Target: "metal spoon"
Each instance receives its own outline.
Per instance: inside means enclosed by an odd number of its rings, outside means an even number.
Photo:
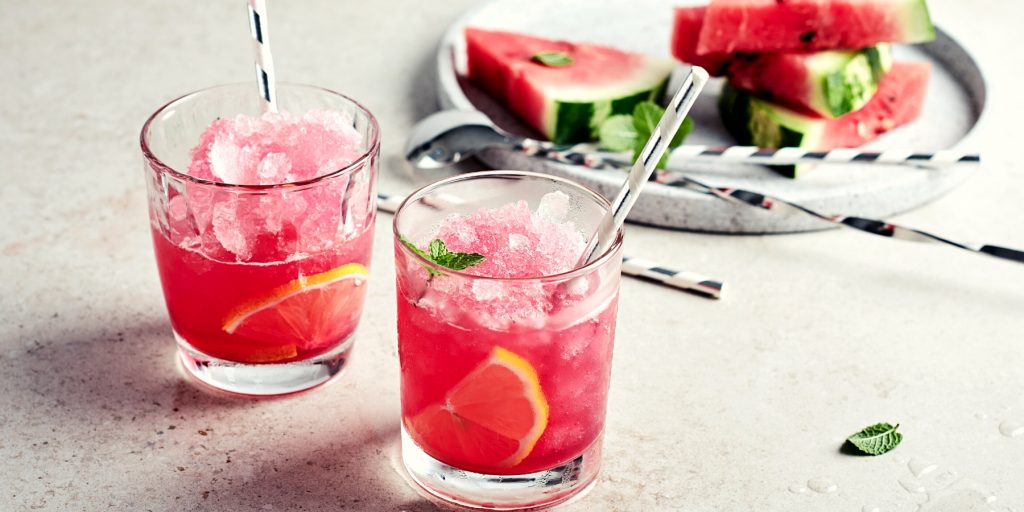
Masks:
[[[446,110],[432,114],[418,123],[413,129],[406,146],[406,159],[416,167],[426,169],[436,169],[453,165],[485,148],[496,146],[514,147],[523,138],[513,136],[498,129],[486,115],[476,111]]]

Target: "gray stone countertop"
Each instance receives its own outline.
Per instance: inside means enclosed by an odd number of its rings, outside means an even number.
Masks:
[[[408,486],[398,472],[398,371],[389,215],[380,217],[369,300],[352,365],[337,383],[313,392],[274,400],[249,400],[210,394],[184,378],[178,368],[149,239],[138,132],[147,115],[171,97],[213,84],[251,79],[250,45],[242,2],[41,1],[0,3],[0,358],[0,510],[421,510],[435,509]],[[716,236],[629,226],[626,252],[727,279],[728,298],[714,302],[635,280],[623,280],[602,477],[594,492],[566,510],[711,510],[903,511],[1024,510],[1024,435],[1010,436],[1024,420],[1024,266],[944,248],[895,242],[846,231],[780,236]],[[400,157],[409,126],[435,108],[431,68],[434,45],[447,25],[473,2],[467,0],[350,2],[310,1],[273,3],[274,55],[282,78],[340,90],[364,102],[379,118],[384,132],[381,189],[405,193],[416,187]],[[989,107],[976,142],[987,163],[956,191],[896,220],[961,239],[1024,247],[1024,171],[1021,166],[1024,62],[1020,49],[1021,4],[1013,0],[931,0],[934,18],[975,52],[989,79]],[[904,444],[883,457],[857,457],[838,452],[845,436],[875,421],[901,422]],[[825,494],[806,489],[812,479],[829,479],[836,489]]]

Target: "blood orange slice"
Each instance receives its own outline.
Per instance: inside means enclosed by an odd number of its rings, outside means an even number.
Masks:
[[[223,330],[230,334],[270,341],[285,347],[292,345],[299,351],[308,351],[324,348],[343,339],[354,331],[360,315],[365,295],[365,281],[368,271],[364,265],[357,263],[349,263],[318,274],[300,277],[234,309],[224,321]],[[293,358],[296,351],[292,349]]]
[[[547,426],[549,407],[533,366],[520,356],[501,347],[495,347],[489,357],[448,392],[443,403],[429,406],[414,416],[406,417],[406,425],[412,437],[426,452],[449,465],[478,472],[513,467],[528,456]]]

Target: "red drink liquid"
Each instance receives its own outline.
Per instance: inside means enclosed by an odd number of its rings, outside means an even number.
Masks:
[[[173,244],[157,230],[152,231],[158,267],[171,322],[176,333],[195,349],[209,356],[230,361],[249,363],[271,363],[297,361],[317,356],[332,349],[351,335],[357,326],[365,296],[365,275],[339,281],[338,286],[346,289],[337,293],[333,304],[324,304],[308,309],[307,318],[312,321],[330,322],[329,329],[314,336],[305,336],[288,328],[262,331],[242,328],[229,333],[224,326],[238,309],[258,298],[272,295],[273,291],[294,281],[300,276],[318,275],[351,263],[368,266],[372,242],[372,230],[367,228],[354,238],[301,259],[266,263],[232,262],[217,261],[199,252]]]
[[[496,332],[473,322],[468,313],[460,325],[439,321],[429,312],[413,304],[404,292],[400,278],[398,308],[402,387],[402,416],[407,422],[429,405],[443,402],[447,393],[489,357],[494,346],[500,346],[528,360],[536,370],[550,408],[547,426],[528,455],[514,466],[473,464],[452,454],[459,452],[458,439],[454,437],[425,438],[410,431],[414,440],[427,454],[444,463],[474,472],[489,474],[521,474],[539,471],[570,461],[598,440],[603,429],[610,372],[617,301],[613,299],[599,307],[592,317],[572,326],[541,329],[523,328],[505,332]]]

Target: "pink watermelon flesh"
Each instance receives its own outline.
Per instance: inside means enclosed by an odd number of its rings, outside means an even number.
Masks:
[[[717,53],[752,52],[776,52],[780,51],[865,48],[884,42],[922,42],[934,39],[934,31],[924,0],[710,0],[696,49],[698,55],[713,55]]]
[[[911,123],[920,116],[924,103],[932,65],[926,62],[896,62],[882,80],[874,97],[861,109],[837,119],[826,120],[826,127],[821,141],[816,149],[825,150],[848,147],[858,147],[876,138],[891,129]]]
[[[697,6],[695,7],[677,7],[675,10],[674,27],[672,35],[671,48],[673,56],[682,62],[703,67],[713,76],[723,76],[730,60],[729,53],[698,55],[697,48],[707,6]]]
[[[664,87],[672,68],[672,62],[599,45],[552,40],[516,33],[468,28],[465,31],[469,78],[496,99],[507,105],[511,111],[550,139],[560,143],[591,140],[590,128],[595,127],[611,114],[632,112],[632,107],[642,99],[656,99]],[[573,60],[572,64],[562,67],[550,67],[533,60],[533,56],[543,52],[563,52]]]

